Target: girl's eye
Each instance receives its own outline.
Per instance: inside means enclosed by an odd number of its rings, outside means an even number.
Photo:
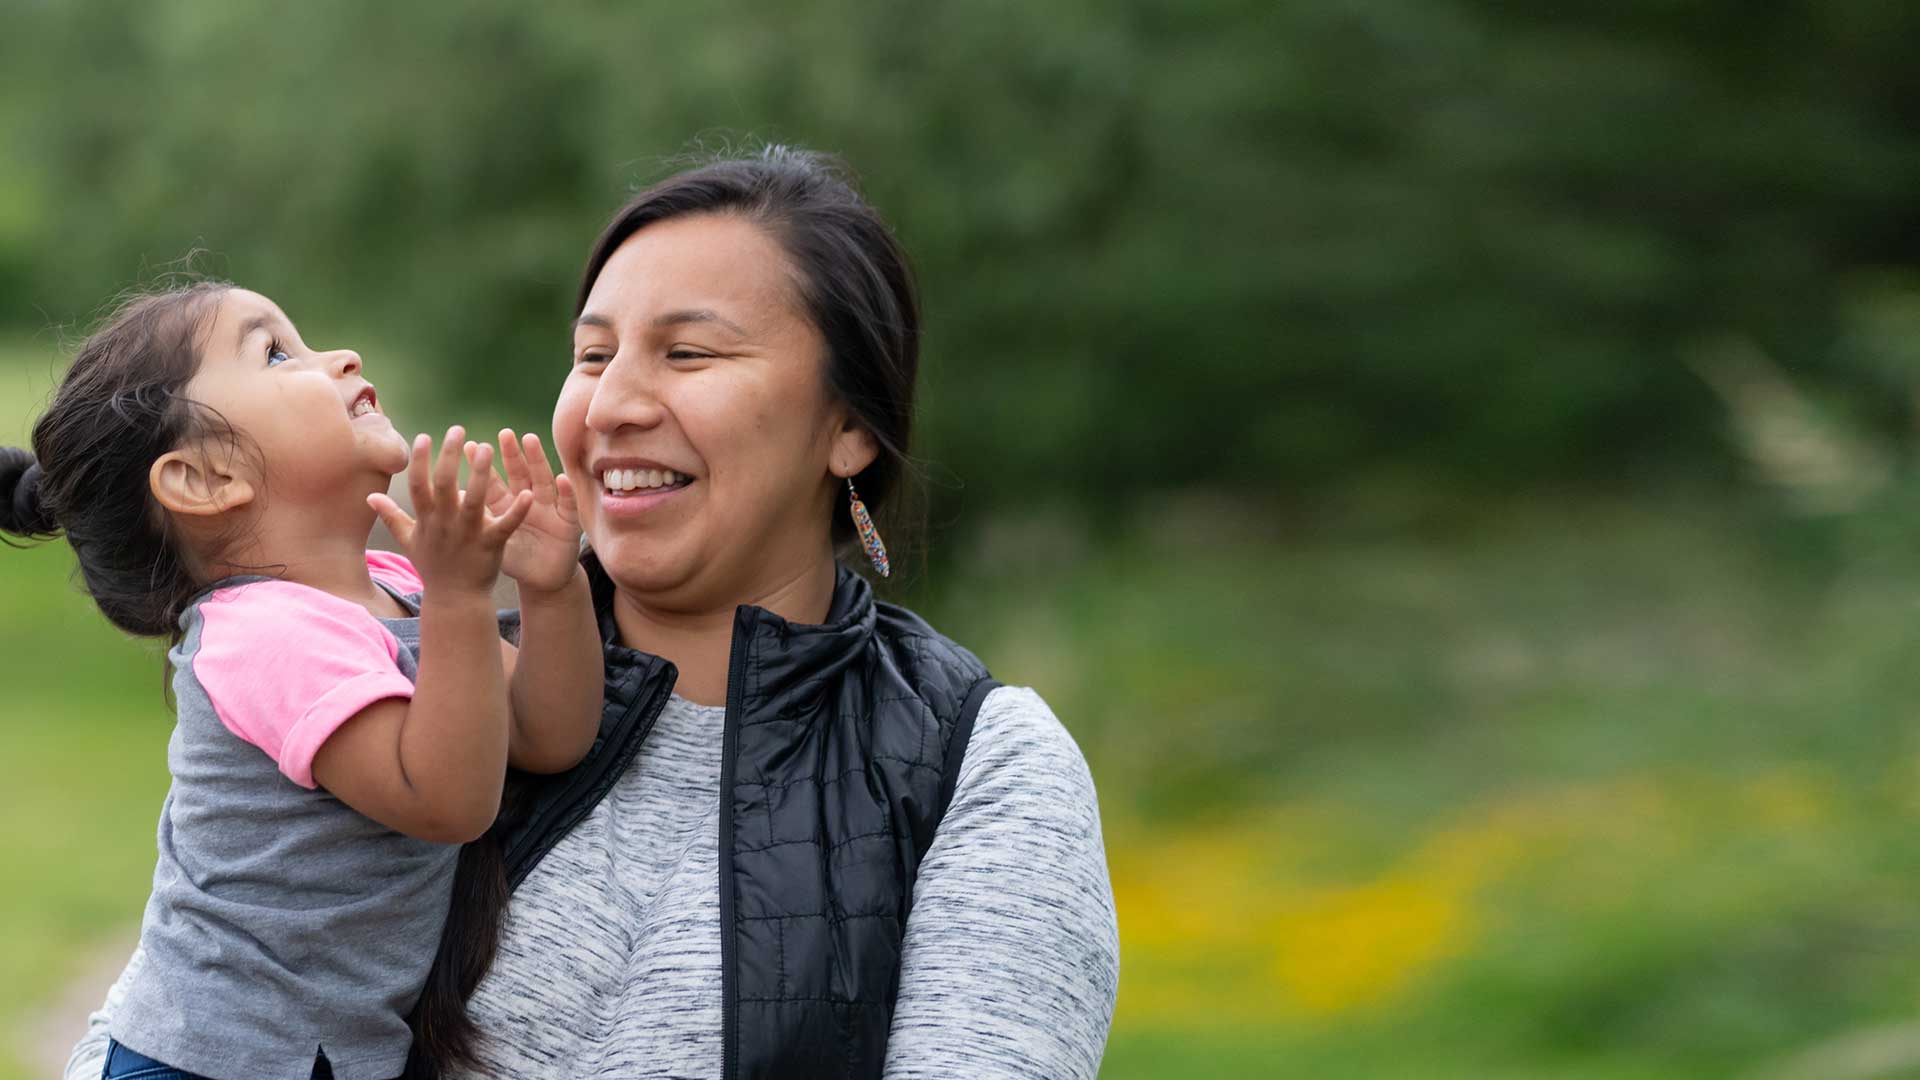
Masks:
[[[681,360],[706,359],[711,358],[710,354],[682,349],[674,349],[667,353],[668,359]]]
[[[267,365],[271,367],[290,359],[289,355],[278,342],[269,342],[266,355]]]
[[[575,362],[576,366],[590,364],[603,364],[609,361],[611,357],[607,354],[598,352],[591,352],[578,356]]]

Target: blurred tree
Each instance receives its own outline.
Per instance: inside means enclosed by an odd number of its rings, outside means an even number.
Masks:
[[[1048,492],[1114,505],[1113,493],[1207,482],[1260,489],[1322,485],[1381,464],[1482,480],[1611,481],[1632,473],[1723,473],[1732,461],[1716,402],[1683,360],[1702,341],[1738,335],[1827,384],[1872,424],[1909,424],[1901,378],[1842,339],[1859,291],[1919,262],[1920,72],[1907,58],[1920,10],[1897,0],[1626,2],[1568,11],[1490,0],[980,2],[931,8],[810,0],[781,5],[543,4],[235,6],[208,0],[72,4],[1,0],[0,322],[25,327],[86,316],[104,295],[198,244],[218,254],[218,270],[280,298],[319,341],[376,341],[433,364],[449,394],[543,417],[566,361],[563,328],[581,255],[623,193],[699,141],[777,139],[840,152],[854,164],[922,267],[929,309],[922,452],[973,484],[970,505]]]

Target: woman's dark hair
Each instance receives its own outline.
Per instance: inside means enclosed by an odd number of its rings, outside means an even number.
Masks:
[[[509,782],[495,827],[460,850],[454,878],[450,905],[437,950],[421,994],[407,1020],[414,1036],[401,1080],[438,1080],[452,1066],[477,1067],[476,1047],[480,1034],[465,1005],[495,957],[509,895],[502,830],[522,816],[522,790]]]
[[[201,339],[218,299],[231,285],[203,280],[184,287],[138,295],[123,302],[82,345],[32,434],[33,451],[0,447],[0,531],[31,539],[49,539],[63,533],[75,552],[85,588],[111,623],[133,635],[171,638],[182,611],[199,586],[149,487],[149,467],[162,455],[197,437],[235,435],[217,414],[184,396],[184,387],[198,370]]]
[[[822,154],[774,144],[749,155],[714,160],[661,181],[639,193],[615,214],[590,250],[573,313],[579,316],[601,271],[617,249],[640,228],[673,218],[702,214],[735,214],[761,226],[781,245],[796,270],[801,301],[827,345],[827,378],[831,392],[848,405],[880,447],[878,457],[854,479],[861,498],[880,522],[890,548],[904,553],[916,524],[907,508],[914,469],[909,453],[919,352],[920,314],[915,278],[905,253],[882,218],[862,196],[844,165]],[[844,550],[855,544],[855,530],[847,513],[833,515],[833,538]]]

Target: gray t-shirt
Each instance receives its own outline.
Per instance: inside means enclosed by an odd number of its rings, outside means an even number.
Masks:
[[[317,1054],[324,1052],[337,1080],[385,1080],[402,1072],[411,1040],[405,1020],[429,971],[448,908],[458,847],[417,840],[378,824],[310,783],[311,755],[332,728],[372,700],[409,692],[416,671],[419,619],[376,619],[362,608],[286,581],[223,587],[194,603],[182,616],[183,639],[170,652],[178,719],[167,751],[173,780],[159,817],[157,866],[141,932],[142,964],[111,1021],[112,1036],[135,1051],[216,1080],[310,1080]],[[298,686],[359,686],[359,699],[325,701],[312,712],[275,718],[274,702],[293,701]],[[395,583],[379,583],[417,614]],[[377,671],[379,654],[390,657],[390,672]]]

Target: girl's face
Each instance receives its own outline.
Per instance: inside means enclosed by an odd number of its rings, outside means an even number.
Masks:
[[[830,517],[840,478],[856,473],[874,458],[874,443],[827,390],[824,339],[797,302],[795,273],[784,251],[761,227],[740,217],[709,214],[667,220],[641,229],[618,248],[598,276],[573,330],[573,365],[555,407],[555,444],[578,495],[583,529],[611,578],[649,603],[672,610],[705,610],[766,595],[831,561]]]
[[[186,387],[187,396],[215,410],[238,430],[260,454],[253,462],[237,456],[230,468],[262,471],[247,479],[262,482],[275,501],[288,500],[311,505],[339,504],[364,510],[366,493],[386,490],[391,477],[407,468],[410,446],[382,412],[372,384],[363,377],[361,357],[351,350],[315,351],[306,345],[284,313],[268,298],[237,287],[224,294],[205,334],[199,370]]]

